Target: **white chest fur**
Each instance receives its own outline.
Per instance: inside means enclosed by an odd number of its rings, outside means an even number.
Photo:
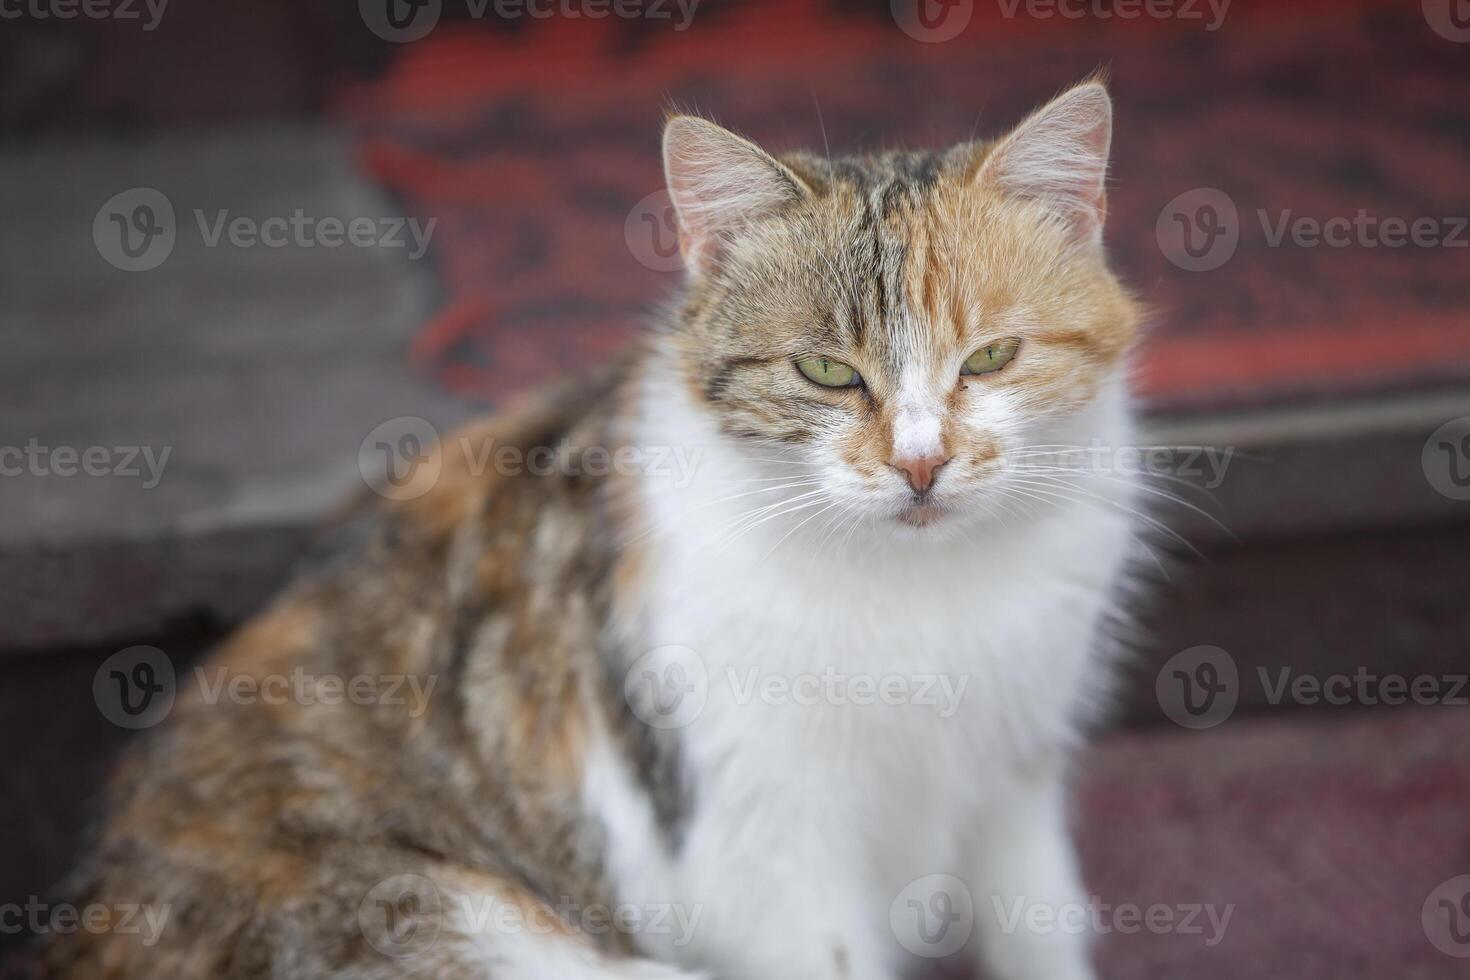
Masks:
[[[886,950],[849,950],[855,935],[882,937],[891,899],[915,877],[959,872],[966,860],[966,841],[1035,766],[1051,766],[1071,746],[1107,680],[1095,648],[1096,631],[1133,536],[1123,511],[1078,502],[987,528],[984,536],[843,541],[819,520],[800,528],[801,513],[776,518],[747,534],[702,533],[742,507],[696,481],[690,488],[651,484],[647,500],[656,526],[674,532],[655,535],[652,583],[640,631],[654,675],[673,667],[690,697],[676,723],[694,801],[682,848],[669,854],[622,764],[596,752],[588,783],[589,804],[609,829],[609,864],[624,901],[674,903],[699,910],[701,927],[682,949],[669,948],[667,936],[641,936],[644,947],[663,956],[699,964],[746,963],[750,975],[791,965],[765,964],[747,948],[752,937],[781,928],[768,917],[791,901],[833,921],[825,927],[843,958],[885,963]],[[748,471],[710,442],[699,465],[708,487],[729,486],[729,474]]]

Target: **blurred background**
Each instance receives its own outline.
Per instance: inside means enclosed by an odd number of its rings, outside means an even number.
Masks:
[[[85,838],[107,764],[137,731],[93,694],[101,662],[138,644],[159,648],[181,670],[286,582],[331,510],[376,474],[375,433],[444,429],[533,385],[602,362],[628,342],[680,276],[657,150],[662,111],[673,104],[708,114],[771,148],[929,146],[1002,132],[1038,103],[1101,66],[1118,102],[1108,241],[1120,270],[1156,314],[1136,368],[1148,444],[1177,447],[1147,465],[1204,514],[1161,500],[1156,595],[1111,728],[1082,767],[1077,810],[1087,879],[1103,905],[1173,915],[1111,920],[1098,950],[1105,977],[1449,978],[1470,975],[1470,124],[1470,3],[1460,0],[297,0],[0,0],[0,742],[0,976],[31,976],[34,932],[17,911],[46,905]]]

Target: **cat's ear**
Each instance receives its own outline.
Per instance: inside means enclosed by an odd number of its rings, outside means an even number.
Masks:
[[[811,192],[791,170],[751,142],[707,120],[679,114],[667,120],[663,136],[663,159],[668,190],[678,219],[680,247],[687,267],[695,274],[706,274],[717,265],[724,248],[743,228]]]
[[[1105,180],[1112,132],[1112,102],[1103,83],[1090,80],[1068,91],[1034,112],[994,148],[979,167],[976,178],[1012,195],[1044,202],[1069,225],[1079,242],[1099,243],[1106,214]]]

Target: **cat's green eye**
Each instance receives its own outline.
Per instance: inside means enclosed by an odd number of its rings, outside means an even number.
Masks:
[[[861,384],[861,377],[850,365],[824,357],[815,357],[796,361],[797,369],[809,380],[821,386],[834,388],[853,387]]]
[[[1019,338],[1007,338],[981,348],[973,353],[963,364],[961,375],[977,375],[993,373],[1002,369],[1013,359],[1020,345]]]

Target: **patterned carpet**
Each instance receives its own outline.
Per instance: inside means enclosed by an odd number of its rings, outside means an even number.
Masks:
[[[1330,978],[1334,980],[1426,980],[1470,975],[1470,879],[1444,889],[1443,884],[1470,871],[1470,754],[1465,751],[1470,722],[1463,706],[1339,713],[1331,717],[1233,720],[1209,732],[1145,731],[1110,738],[1086,766],[1080,831],[1088,881],[1109,904],[1180,909],[1201,905],[1234,910],[1214,946],[1207,914],[1196,917],[1202,933],[1185,932],[1182,913],[1174,913],[1179,930],[1122,932],[1123,921],[1099,943],[1104,976],[1121,980],[1277,978]]]
[[[1140,384],[1154,409],[1181,411],[1464,384],[1470,377],[1470,233],[1452,218],[1470,213],[1470,45],[1447,40],[1413,2],[1234,2],[1216,31],[1204,20],[1044,19],[1005,15],[1014,5],[958,2],[971,18],[958,38],[922,43],[898,29],[888,3],[710,0],[682,32],[665,22],[571,19],[526,22],[448,21],[425,39],[399,48],[378,77],[342,91],[337,110],[360,134],[363,165],[416,214],[439,218],[434,244],[445,292],[442,312],[424,328],[414,354],[452,387],[494,400],[518,387],[601,360],[627,340],[676,280],[667,212],[658,198],[657,134],[661,110],[671,104],[699,109],[775,148],[822,144],[824,130],[833,147],[936,144],[1002,131],[1057,89],[1103,65],[1110,71],[1118,108],[1109,241],[1126,276],[1157,313],[1140,367]],[[1337,220],[1327,245],[1297,222]]]
[[[1238,718],[1206,733],[1161,728],[1110,736],[1085,758],[1077,819],[1087,883],[1100,901],[1089,915],[1104,924],[1096,954],[1104,980],[1309,980],[1453,980],[1470,974],[1470,877],[1458,891],[1443,885],[1470,872],[1470,753],[1470,718],[1462,707],[1396,709],[1286,718]],[[0,944],[0,979],[29,980],[39,977],[31,954]],[[967,974],[952,964],[930,972],[925,980],[959,980]],[[989,900],[975,901],[975,915],[997,915]]]

